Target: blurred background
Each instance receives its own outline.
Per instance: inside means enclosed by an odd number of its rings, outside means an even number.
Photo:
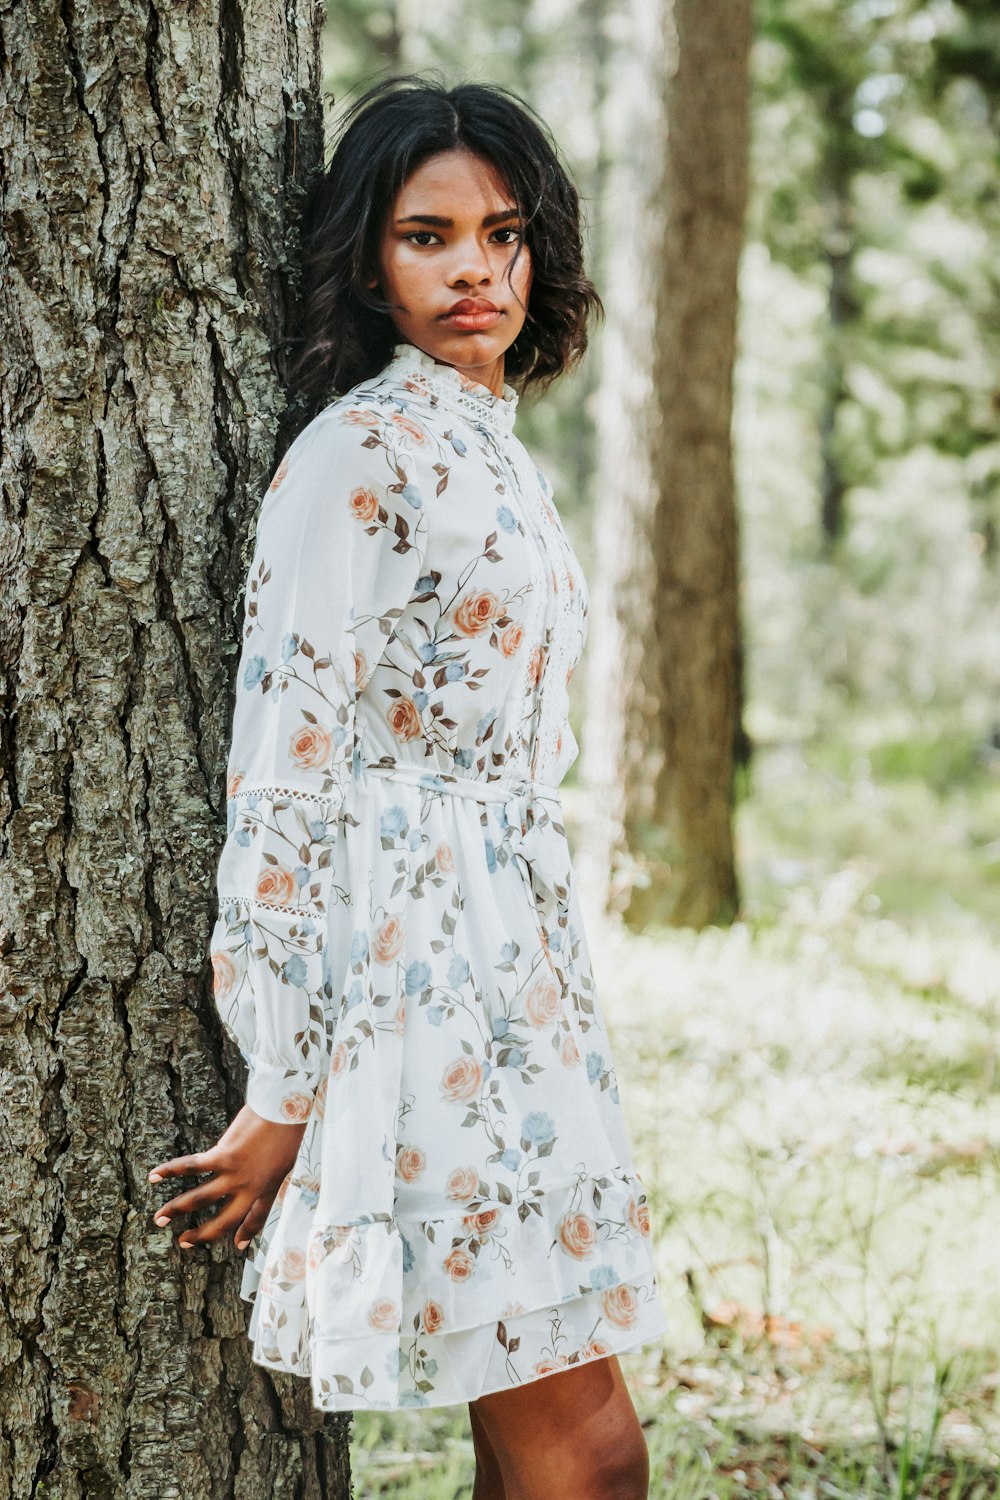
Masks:
[[[757,0],[579,0],[328,0],[324,36],[329,151],[339,111],[384,72],[431,71],[449,83],[480,79],[516,89],[549,124],[584,199],[588,265],[608,308],[582,367],[518,413],[518,433],[546,473],[591,585],[591,638],[573,687],[573,723],[583,750],[563,785],[596,975],[616,1050],[622,1098],[652,1205],[669,1341],[622,1358],[650,1438],[654,1497],[997,1495],[1000,1469],[1000,1230],[997,1020],[1000,1009],[1000,316],[1000,9],[990,0]],[[470,1494],[471,1441],[464,1409],[356,1418],[353,1453],[358,1494],[444,1497]]]

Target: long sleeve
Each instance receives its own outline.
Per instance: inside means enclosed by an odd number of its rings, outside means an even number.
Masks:
[[[304,1121],[322,1076],[330,969],[326,943],[331,844],[353,768],[356,699],[383,652],[420,572],[426,537],[425,513],[386,465],[336,409],[327,409],[306,428],[281,461],[261,506],[247,588],[227,784],[227,832],[217,875],[218,915],[211,941],[215,1000],[221,1019],[249,1066],[246,1101],[263,1118],[283,1122]]]

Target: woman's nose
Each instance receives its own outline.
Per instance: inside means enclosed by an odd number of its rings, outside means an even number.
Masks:
[[[474,243],[469,243],[456,248],[455,257],[450,268],[449,283],[454,284],[468,284],[487,282],[491,281],[492,271],[489,259],[484,247]]]

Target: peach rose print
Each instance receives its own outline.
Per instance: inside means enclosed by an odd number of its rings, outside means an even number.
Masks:
[[[503,655],[508,658],[514,656],[521,647],[523,639],[523,627],[520,623],[512,622],[503,632],[500,638],[500,648]]]
[[[405,743],[421,734],[421,723],[419,713],[412,699],[403,695],[393,703],[385,715],[392,731],[397,738]]]
[[[482,1066],[478,1060],[466,1054],[447,1065],[442,1076],[441,1089],[444,1098],[452,1102],[466,1102],[478,1096],[481,1091],[483,1083],[483,1073]]]
[[[332,737],[329,730],[320,725],[306,724],[292,732],[289,742],[289,754],[292,761],[302,769],[321,769],[329,763],[332,746]]]
[[[403,919],[395,914],[385,919],[376,932],[370,949],[376,962],[386,964],[394,961],[402,950],[405,937],[405,929]]]
[[[352,516],[360,522],[365,523],[372,521],[378,515],[378,501],[376,495],[370,490],[363,488],[357,488],[352,493],[349,500],[349,506]]]
[[[296,1281],[303,1279],[306,1268],[306,1259],[304,1253],[298,1248],[286,1248],[281,1255],[279,1265],[279,1275],[283,1280]]]
[[[286,457],[283,457],[278,466],[268,488],[272,491],[277,489],[287,475],[288,466]]]
[[[593,1219],[583,1214],[570,1212],[564,1215],[557,1227],[557,1237],[562,1249],[575,1258],[582,1259],[591,1254],[597,1245],[597,1227]]]
[[[379,1331],[396,1331],[400,1324],[400,1313],[398,1304],[388,1298],[375,1299],[370,1306],[368,1312],[368,1321],[371,1327]]]
[[[603,1292],[602,1297],[602,1308],[605,1319],[616,1327],[628,1328],[635,1322],[637,1314],[637,1299],[631,1286],[622,1284]]]
[[[352,424],[373,428],[379,426],[379,417],[373,412],[359,408],[352,408],[346,412],[345,419]]]
[[[535,646],[532,650],[529,660],[528,677],[528,686],[536,686],[541,676],[543,656],[543,652],[541,646]]]
[[[285,1097],[282,1101],[280,1108],[283,1118],[290,1123],[300,1123],[307,1120],[312,1109],[314,1099],[308,1093],[298,1092]]]
[[[472,1274],[475,1268],[475,1260],[471,1253],[463,1247],[459,1246],[454,1248],[444,1259],[443,1268],[450,1279],[459,1282],[467,1280]]]
[[[568,1363],[568,1357],[564,1355],[560,1355],[543,1360],[534,1365],[534,1373],[539,1376],[549,1374],[565,1367]]]
[[[232,797],[236,795],[244,779],[244,773],[240,770],[235,770],[228,776],[226,791],[227,797]]]
[[[560,1050],[561,1061],[564,1066],[571,1067],[581,1063],[581,1055],[576,1040],[571,1033],[564,1037]]]
[[[435,856],[438,870],[442,873],[448,873],[453,872],[455,867],[453,851],[450,845],[443,842],[437,846]]]
[[[394,413],[391,420],[398,429],[406,433],[421,445],[425,445],[427,440],[424,432],[415,421],[401,413]]]
[[[548,976],[542,975],[534,984],[525,999],[525,1015],[530,1025],[537,1029],[542,1029],[552,1024],[560,1013],[561,1006],[559,989],[554,980]]]
[[[650,1216],[647,1204],[638,1205],[634,1197],[630,1197],[627,1209],[627,1215],[630,1226],[639,1233],[647,1237],[650,1233]]]
[[[336,1078],[346,1069],[349,1059],[348,1049],[344,1043],[338,1043],[331,1053],[330,1077]]]
[[[414,1182],[425,1169],[426,1163],[425,1153],[417,1146],[400,1147],[397,1153],[396,1164],[396,1174],[407,1182]]]
[[[482,1240],[486,1240],[497,1227],[501,1219],[501,1211],[497,1208],[489,1208],[463,1217],[463,1225],[465,1232],[469,1235],[473,1235]]]
[[[456,629],[461,633],[470,636],[479,634],[488,629],[501,612],[500,602],[492,592],[485,590],[476,594],[468,594],[461,599],[455,609],[454,617]]]
[[[260,873],[256,882],[255,893],[256,899],[264,903],[278,906],[290,904],[298,889],[297,883],[293,873],[279,864],[270,865]]]
[[[438,1303],[428,1300],[424,1305],[421,1312],[421,1321],[424,1331],[429,1334],[435,1334],[441,1327],[444,1320],[443,1310]]]
[[[237,975],[236,966],[230,954],[222,950],[212,950],[211,959],[213,971],[213,993],[217,999],[223,999],[227,997],[233,988]]]
[[[478,1174],[475,1168],[471,1166],[455,1168],[448,1178],[446,1186],[446,1193],[449,1199],[460,1202],[467,1201],[476,1195],[478,1187]]]
[[[355,690],[359,695],[368,681],[367,661],[364,651],[358,650],[354,652],[355,684]]]

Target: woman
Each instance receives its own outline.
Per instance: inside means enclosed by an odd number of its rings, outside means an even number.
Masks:
[[[586,636],[586,585],[542,476],[512,431],[519,392],[550,382],[586,349],[586,316],[601,305],[582,268],[578,198],[543,127],[516,96],[486,85],[448,89],[410,76],[380,83],[356,104],[312,205],[306,339],[298,365],[300,386],[316,413],[282,459],[263,502],[248,582],[212,954],[218,1011],[249,1065],[246,1104],[214,1149],[156,1166],[150,1180],[210,1174],[159,1210],[159,1226],[208,1207],[212,1215],[178,1235],[185,1249],[228,1235],[252,1251],[242,1278],[256,1362],[309,1377],[316,1406],[328,1409],[469,1403],[477,1454],[476,1500],[646,1495],[646,1447],[616,1356],[662,1335],[644,1192],[633,1165],[576,895],[556,787],[576,754],[566,691]]]

